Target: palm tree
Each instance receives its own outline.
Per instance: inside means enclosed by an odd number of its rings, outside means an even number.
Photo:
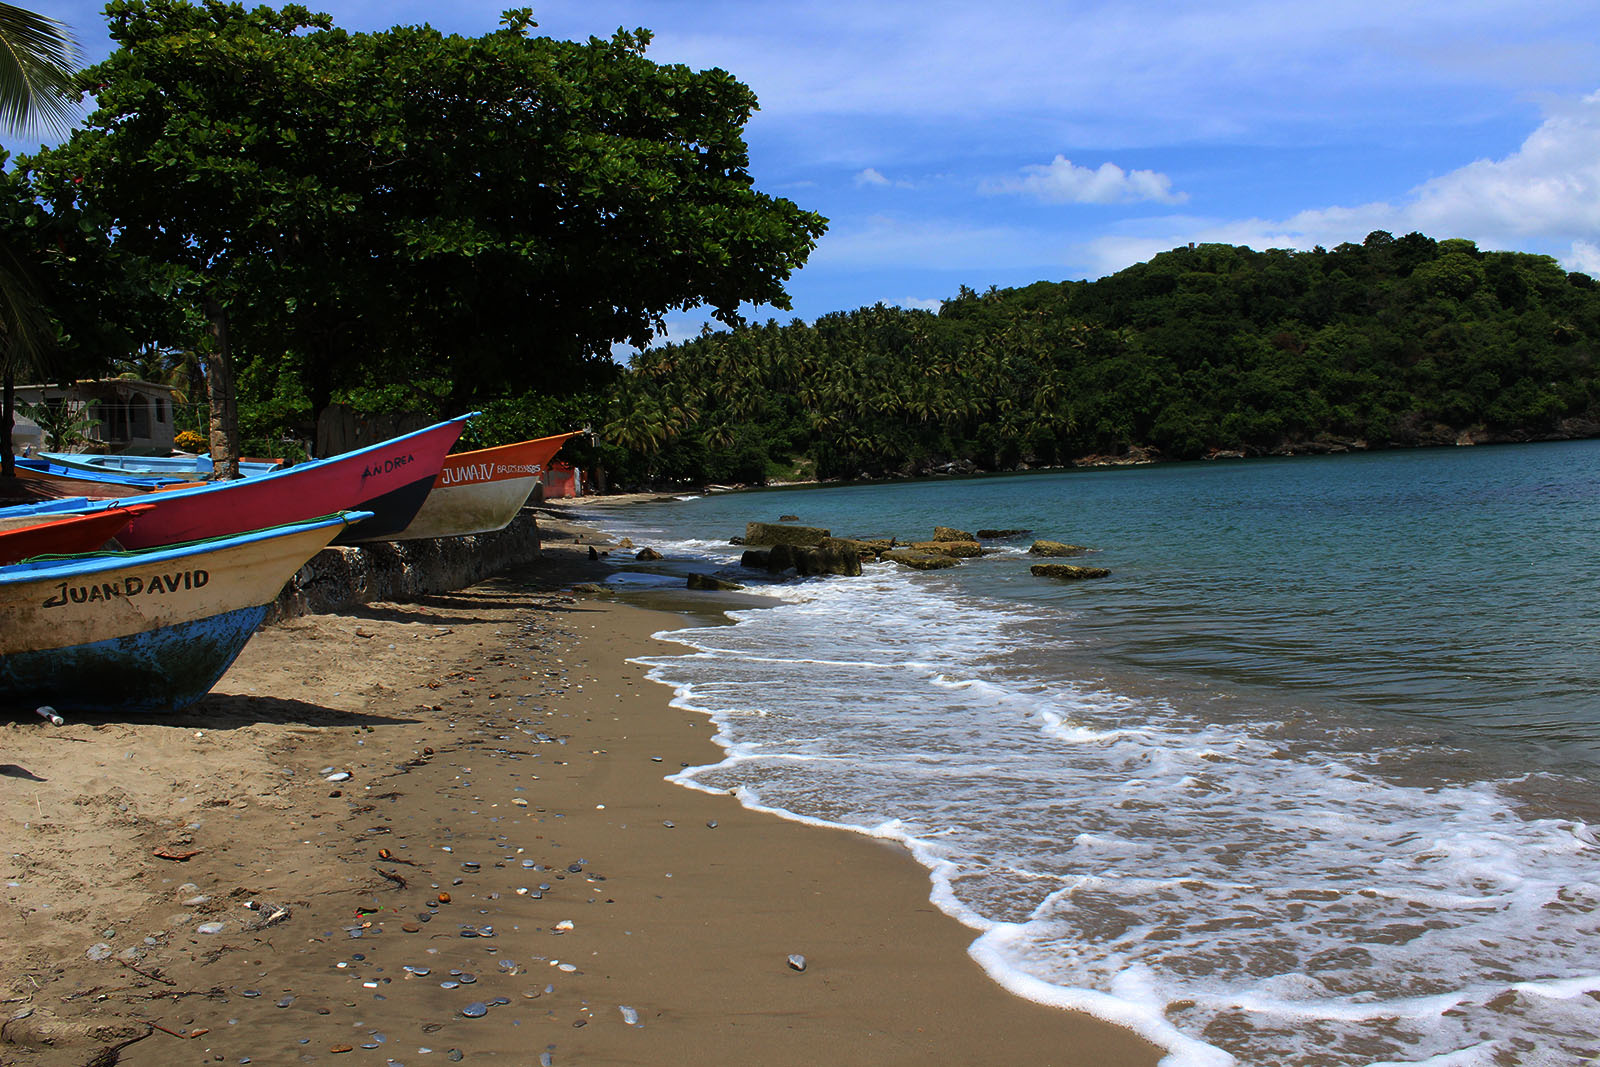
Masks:
[[[12,133],[22,133],[39,126],[64,133],[73,117],[77,96],[72,82],[80,51],[64,23],[9,4],[0,3],[0,126]],[[11,441],[16,376],[19,370],[39,368],[45,327],[28,273],[12,248],[0,245],[0,476],[14,476],[14,460]]]
[[[80,54],[69,28],[59,21],[10,4],[0,3],[0,126],[17,134],[41,127],[62,135],[70,127],[76,108],[77,94],[73,81]]]

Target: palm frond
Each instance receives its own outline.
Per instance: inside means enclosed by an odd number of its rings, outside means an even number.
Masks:
[[[72,81],[81,54],[69,28],[59,21],[10,4],[0,3],[0,126],[19,134],[40,128],[64,135],[76,116],[78,94]]]

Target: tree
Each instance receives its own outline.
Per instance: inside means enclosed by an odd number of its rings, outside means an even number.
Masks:
[[[62,132],[72,118],[77,95],[72,81],[79,51],[65,24],[13,5],[0,3],[0,126],[17,134],[39,125]],[[19,371],[40,368],[46,342],[46,325],[31,276],[13,242],[0,236],[0,477],[14,477],[13,433],[15,377]],[[8,175],[7,221],[19,221],[18,210],[25,210]]]
[[[236,362],[299,354],[316,408],[342,388],[444,378],[457,405],[543,383],[577,380],[584,362],[603,359],[616,341],[647,342],[667,311],[708,303],[723,321],[737,322],[742,302],[788,303],[782,285],[812,249],[825,220],[752,189],[741,130],[756,103],[750,91],[724,72],[660,66],[645,59],[646,30],[578,43],[530,37],[528,12],[508,12],[502,29],[476,39],[445,35],[424,26],[350,35],[297,5],[249,10],[218,0],[114,0],[106,7],[117,52],[84,74],[100,105],[69,143],[34,159],[56,208],[95,212],[120,245],[180,272],[174,293],[203,311],[215,454],[221,467],[238,433],[229,389]],[[193,347],[195,338],[173,338],[173,347]]]
[[[10,4],[0,3],[0,126],[18,134],[40,126],[62,134],[73,120],[78,95],[73,81],[80,53],[69,29],[59,21]]]

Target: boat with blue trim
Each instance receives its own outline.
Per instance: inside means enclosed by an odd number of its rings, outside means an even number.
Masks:
[[[47,704],[61,710],[143,714],[177,711],[205,695],[236,658],[281,590],[305,562],[351,525],[370,516],[367,512],[345,512],[269,528],[154,549],[37,558],[0,568],[0,707],[27,709]]]

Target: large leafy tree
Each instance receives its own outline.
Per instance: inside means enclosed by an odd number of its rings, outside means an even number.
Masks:
[[[409,26],[375,34],[347,34],[299,5],[250,9],[217,0],[114,0],[106,7],[117,52],[83,75],[100,105],[69,143],[34,160],[57,210],[92,212],[124,248],[177,270],[175,293],[203,312],[215,455],[231,455],[236,437],[230,384],[236,360],[278,360],[293,351],[316,407],[347,386],[440,379],[450,382],[452,404],[582,377],[578,370],[621,340],[646,341],[667,311],[708,303],[723,321],[737,322],[742,302],[788,303],[782,285],[812,249],[825,220],[753,190],[741,131],[756,103],[750,91],[725,73],[658,65],[644,58],[645,30],[577,44],[532,36],[528,11],[508,12],[502,29],[474,39]]]

